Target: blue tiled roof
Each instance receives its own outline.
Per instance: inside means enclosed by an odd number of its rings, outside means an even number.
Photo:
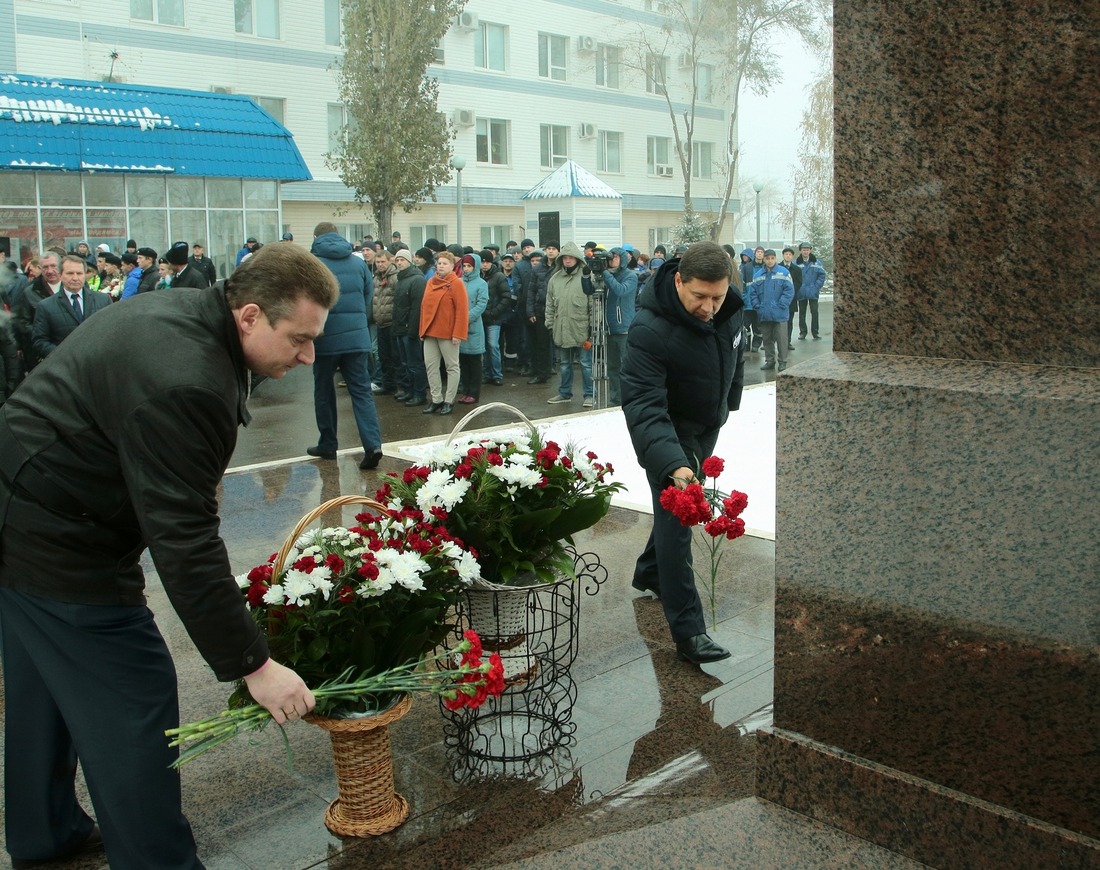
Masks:
[[[292,134],[248,97],[138,85],[0,74],[0,170],[12,169],[120,172],[149,172],[180,175],[305,180],[312,177],[293,140]]]

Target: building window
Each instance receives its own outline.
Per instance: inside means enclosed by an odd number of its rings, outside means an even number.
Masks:
[[[475,66],[486,69],[501,71],[506,69],[506,49],[507,28],[503,25],[481,22],[475,34],[474,62]]]
[[[265,38],[280,39],[279,0],[234,0],[235,14],[235,29],[237,33],[249,34]]]
[[[669,156],[671,147],[671,140],[667,137],[652,137],[647,137],[647,170],[649,175],[666,174],[658,167],[671,167]]]
[[[665,95],[665,88],[668,78],[668,66],[669,62],[667,57],[653,54],[649,54],[646,59],[645,73],[646,77],[646,93]]]
[[[440,242],[446,244],[446,225],[414,225],[410,227],[410,236],[409,243],[412,250],[418,250],[424,246],[426,240],[431,239],[435,239]]]
[[[345,106],[341,103],[327,103],[327,110],[328,148],[329,153],[336,153],[342,145],[346,143],[346,135],[347,119]]]
[[[254,101],[277,121],[285,126],[285,107],[286,103],[285,99],[257,96],[253,96]]]
[[[483,225],[480,229],[480,238],[482,249],[491,244],[499,245],[502,251],[507,241],[511,238],[512,225],[501,225],[487,226]]]
[[[441,39],[434,44],[432,52],[432,63],[441,65],[445,65],[445,52]]]
[[[153,22],[165,25],[184,26],[184,0],[130,0],[130,14],[133,19]]]
[[[621,172],[623,134],[619,132],[612,132],[600,130],[598,138],[597,171],[616,173]]]
[[[692,177],[698,179],[711,179],[713,175],[714,162],[713,155],[713,143],[695,141],[692,145]]]
[[[508,144],[509,122],[505,120],[495,119],[478,118],[476,122],[476,141],[477,161],[481,163],[488,163],[502,165],[509,164],[509,149]]]
[[[341,6],[341,0],[325,0],[324,7],[325,45],[338,47],[342,45]]]
[[[616,89],[620,88],[620,77],[621,51],[619,47],[599,44],[597,48],[596,67],[596,85]]]
[[[697,64],[695,70],[695,81],[699,101],[706,103],[712,103],[714,95],[714,66],[706,64]]]
[[[555,168],[564,164],[568,157],[569,128],[565,126],[549,125],[540,125],[540,132],[541,147],[540,151],[542,168]]]
[[[539,52],[539,73],[540,77],[561,81],[566,81],[566,62],[568,38],[564,36],[544,34],[539,34],[538,38]]]
[[[670,239],[673,231],[670,227],[657,227],[648,229],[648,245],[650,252],[659,244],[664,244],[671,249]]]

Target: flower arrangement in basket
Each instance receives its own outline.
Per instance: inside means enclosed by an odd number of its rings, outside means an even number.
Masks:
[[[697,481],[687,482],[685,487],[670,486],[661,492],[660,501],[662,507],[673,514],[685,526],[702,525],[705,532],[704,544],[709,556],[709,569],[703,580],[707,589],[713,626],[716,622],[716,581],[722,557],[721,547],[723,539],[733,540],[745,534],[745,524],[740,515],[748,505],[748,496],[736,490],[724,495],[718,488],[716,479],[724,470],[724,460],[714,455],[704,460],[701,467],[702,477],[712,479],[709,488]]]
[[[623,486],[611,480],[612,464],[601,462],[593,452],[547,440],[518,410],[495,402],[473,412],[461,422],[448,442],[435,446],[424,463],[412,466],[402,474],[390,473],[389,480],[375,495],[393,510],[416,509],[431,517],[474,551],[483,580],[506,586],[521,586],[554,581],[573,574],[573,561],[565,547],[575,533],[595,525],[608,511],[612,495]],[[454,436],[463,423],[476,414],[493,407],[502,407],[517,413],[528,424],[525,432],[500,437]]]

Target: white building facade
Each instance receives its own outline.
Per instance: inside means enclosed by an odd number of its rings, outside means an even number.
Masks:
[[[675,152],[669,111],[658,80],[663,75],[675,109],[682,114],[693,75],[698,83],[692,192],[697,212],[715,211],[725,182],[724,172],[729,102],[719,70],[691,66],[672,44],[664,56],[648,59],[639,34],[658,32],[662,23],[653,0],[532,0],[521,5],[500,0],[471,0],[438,47],[430,74],[439,80],[439,107],[454,124],[454,154],[466,160],[462,176],[464,239],[456,239],[456,188],[453,179],[413,213],[395,212],[393,225],[415,249],[428,237],[475,246],[537,236],[538,226],[527,226],[522,195],[568,158],[574,160],[623,196],[622,239],[643,250],[666,240],[683,212],[683,173]],[[281,229],[305,241],[316,222],[333,219],[351,239],[371,231],[370,208],[360,207],[324,159],[345,122],[333,65],[340,55],[339,0],[0,0],[0,72],[132,83],[249,95],[290,130],[314,180],[283,183],[280,191]]]

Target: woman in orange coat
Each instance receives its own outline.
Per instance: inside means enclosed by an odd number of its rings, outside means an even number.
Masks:
[[[468,301],[464,283],[454,270],[456,258],[451,252],[446,250],[437,254],[435,275],[427,282],[421,306],[419,334],[423,342],[424,357],[431,400],[421,413],[451,414],[457,393],[459,376],[459,347],[468,334]],[[440,371],[440,361],[446,364],[447,381],[445,394]]]

